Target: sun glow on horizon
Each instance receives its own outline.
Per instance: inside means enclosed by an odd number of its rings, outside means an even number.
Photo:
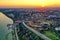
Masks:
[[[37,7],[41,6],[39,7],[51,6],[56,6],[54,5],[59,6],[60,6],[60,0],[0,0],[0,7],[35,7],[33,6]]]

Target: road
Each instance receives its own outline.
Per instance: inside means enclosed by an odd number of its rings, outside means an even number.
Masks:
[[[40,37],[45,40],[53,40],[49,38],[39,32],[38,32],[32,28],[28,26],[23,22],[23,25],[30,30],[36,34]]]

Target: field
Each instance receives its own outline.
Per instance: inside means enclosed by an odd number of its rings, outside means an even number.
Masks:
[[[44,35],[45,35],[53,40],[60,40],[60,37],[54,32],[50,30],[46,31],[44,31]]]

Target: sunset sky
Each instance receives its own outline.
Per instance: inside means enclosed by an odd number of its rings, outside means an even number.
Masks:
[[[0,0],[0,7],[60,7],[60,0]]]

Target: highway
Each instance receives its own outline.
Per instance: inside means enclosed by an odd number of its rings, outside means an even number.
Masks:
[[[23,22],[22,22],[24,26],[36,34],[40,37],[45,40],[53,40],[49,38],[39,32],[28,26]]]
[[[14,36],[15,34],[14,40],[19,40],[18,37],[16,29],[16,23],[13,24],[14,32]]]

